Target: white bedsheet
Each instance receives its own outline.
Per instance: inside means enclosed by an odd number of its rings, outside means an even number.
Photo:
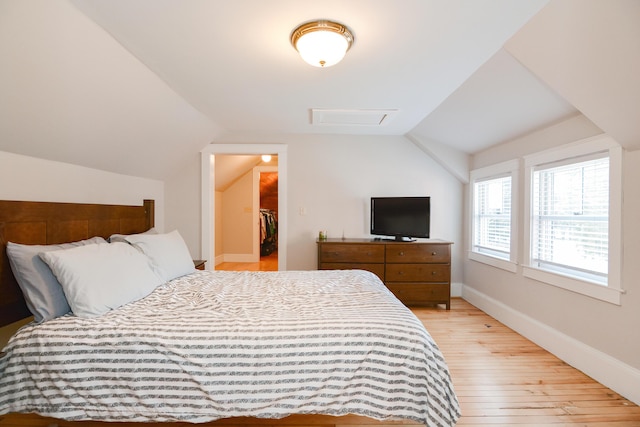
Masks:
[[[0,413],[31,412],[67,420],[164,421],[204,422],[234,416],[280,418],[292,414],[364,415],[375,419],[407,419],[434,426],[452,426],[461,414],[444,358],[421,322],[388,291],[376,276],[367,271],[242,272],[200,271],[160,286],[150,296],[93,319],[83,319],[70,315],[37,325],[26,325],[11,339],[0,362]]]

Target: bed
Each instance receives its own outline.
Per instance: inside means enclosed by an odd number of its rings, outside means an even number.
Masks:
[[[197,271],[183,259],[182,267],[167,275],[179,257],[176,252],[158,251],[158,242],[175,241],[175,234],[142,235],[153,227],[153,201],[137,207],[19,202],[0,202],[0,237],[2,241],[0,304],[3,325],[32,314],[12,273],[6,256],[7,242],[47,245],[74,242],[95,237],[128,236],[123,243],[93,243],[39,254],[60,280],[73,312],[26,325],[14,335],[0,357],[0,423],[47,425],[54,422],[77,424],[100,421],[136,423],[214,423],[240,419],[243,425],[294,419],[288,424],[337,424],[333,417],[347,424],[405,423],[438,426],[454,425],[461,414],[444,358],[420,321],[390,293],[377,276],[365,271],[318,271],[250,272]],[[71,286],[88,270],[99,271],[116,250],[125,252],[123,266],[132,255],[144,257],[160,279],[140,296],[101,305],[115,294],[125,294],[138,286],[130,284],[110,294],[99,294],[88,307]],[[122,281],[133,275],[128,267],[107,270],[100,276],[123,274]],[[85,254],[99,254],[101,259],[96,263]]]

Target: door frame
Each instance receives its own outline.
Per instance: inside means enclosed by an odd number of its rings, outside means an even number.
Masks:
[[[215,154],[239,154],[250,155],[269,154],[278,155],[278,270],[282,271],[286,270],[287,244],[287,146],[283,144],[210,144],[201,151],[201,228],[202,232],[201,247],[201,257],[206,260],[209,269],[215,270],[215,195]]]
[[[256,226],[255,237],[253,240],[253,253],[258,262],[261,256],[260,237],[260,202],[261,194],[260,189],[261,173],[279,173],[278,166],[261,165],[253,168],[253,186],[252,195],[253,199],[252,201],[254,222]],[[278,210],[280,207],[278,203]]]

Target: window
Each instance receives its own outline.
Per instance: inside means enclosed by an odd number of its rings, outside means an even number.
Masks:
[[[534,169],[532,191],[532,265],[553,271],[563,272],[606,285],[608,265],[608,209],[609,187],[609,161],[607,153],[598,153],[593,160],[587,157],[574,159],[567,165],[545,165]]]
[[[474,260],[482,262],[511,271],[516,272],[516,253],[513,237],[515,233],[515,213],[512,207],[517,187],[517,160],[471,171],[471,178],[472,187],[471,194],[472,217],[471,224],[471,245],[469,257]]]
[[[511,198],[511,176],[504,177],[494,178],[474,183],[474,222],[473,251],[509,260],[510,248]]]
[[[528,234],[526,267],[523,271],[525,276],[612,302],[619,302],[620,231],[621,215],[621,150],[615,142],[606,137],[598,137],[530,156],[525,159],[526,179],[527,226]]]

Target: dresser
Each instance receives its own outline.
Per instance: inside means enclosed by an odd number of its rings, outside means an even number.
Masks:
[[[451,242],[432,240],[416,242],[400,242],[372,239],[328,239],[317,241],[318,255],[318,269],[361,269],[370,271],[377,275],[394,294],[406,305],[413,306],[445,304],[447,311],[450,307]]]

